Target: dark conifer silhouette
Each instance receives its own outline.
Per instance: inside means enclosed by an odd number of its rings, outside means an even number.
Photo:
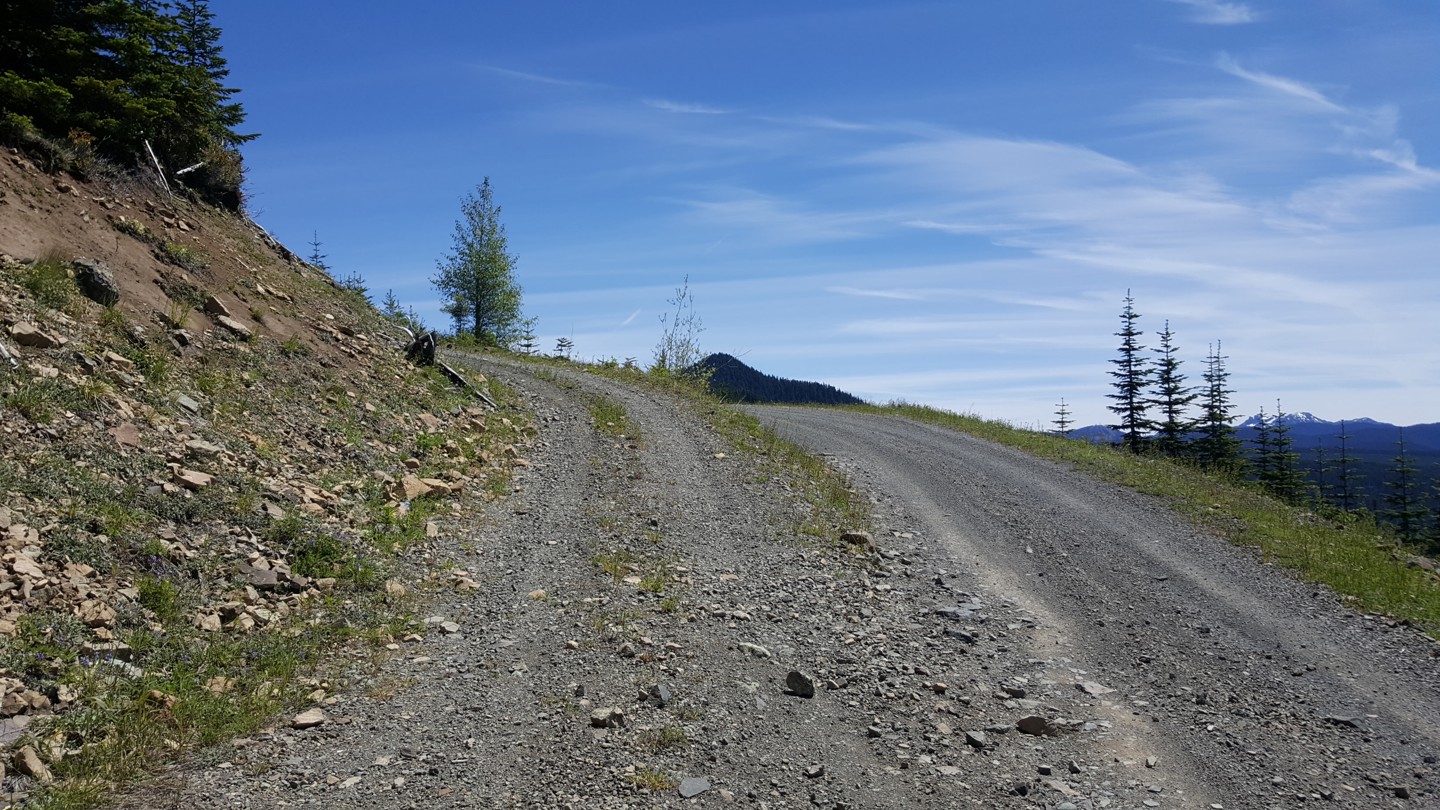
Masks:
[[[1115,392],[1106,396],[1116,402],[1107,408],[1117,416],[1117,423],[1108,426],[1123,433],[1122,445],[1135,452],[1140,452],[1153,425],[1147,416],[1150,403],[1146,395],[1154,371],[1144,353],[1145,348],[1138,339],[1144,334],[1137,325],[1140,315],[1135,312],[1133,299],[1128,289],[1121,316],[1121,330],[1113,334],[1121,338],[1118,357],[1110,361],[1116,368],[1108,374],[1114,379],[1113,386]]]

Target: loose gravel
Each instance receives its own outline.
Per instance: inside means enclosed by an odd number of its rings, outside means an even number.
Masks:
[[[577,370],[472,359],[530,401],[542,434],[510,497],[493,503],[480,524],[442,538],[415,560],[433,572],[424,628],[379,662],[358,661],[343,671],[353,688],[325,698],[304,722],[285,721],[172,771],[151,807],[626,808],[636,807],[903,808],[1291,807],[1328,797],[1352,807],[1422,806],[1433,799],[1437,720],[1434,645],[1411,631],[1345,612],[1335,600],[1186,527],[1147,501],[1008,451],[907,422],[844,413],[764,409],[765,418],[834,457],[876,501],[878,551],[798,533],[806,507],[789,484],[731,447],[695,413],[659,395]],[[624,406],[630,434],[596,429],[588,410],[597,395]]]

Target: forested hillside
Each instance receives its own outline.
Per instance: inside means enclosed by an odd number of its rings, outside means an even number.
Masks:
[[[153,177],[158,162],[168,183],[179,183],[207,201],[238,209],[241,203],[242,166],[236,146],[256,136],[237,131],[245,116],[242,106],[231,99],[237,91],[224,84],[229,73],[219,45],[220,32],[205,1],[106,0],[90,3],[49,0],[2,0],[0,8],[0,139],[39,158],[47,171],[67,170],[83,179],[142,170]]]
[[[858,398],[827,384],[776,377],[751,368],[736,358],[727,354],[718,353],[707,356],[694,367],[709,374],[710,389],[719,396],[738,402],[847,405],[864,403]]]

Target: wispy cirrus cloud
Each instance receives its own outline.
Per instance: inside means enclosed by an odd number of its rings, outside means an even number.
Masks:
[[[605,86],[593,82],[560,78],[529,72],[489,65],[479,65],[480,70],[513,79],[555,86],[578,88],[592,88]]]
[[[1222,71],[1283,95],[1309,102],[1320,108],[1334,112],[1346,112],[1347,108],[1333,101],[1320,91],[1300,81],[1263,72],[1244,68],[1232,55],[1223,52],[1216,57],[1215,65]]]
[[[1233,25],[1257,22],[1260,16],[1247,4],[1225,0],[1171,0],[1169,1],[1190,7],[1190,20],[1198,23],[1214,25]]]
[[[919,301],[926,300],[926,296],[919,292],[896,289],[869,289],[844,286],[828,286],[823,289],[831,293],[847,296],[877,298],[892,300],[913,301]]]
[[[642,103],[647,106],[656,109],[674,113],[708,115],[725,115],[731,111],[697,103],[680,102],[655,98],[642,99]]]

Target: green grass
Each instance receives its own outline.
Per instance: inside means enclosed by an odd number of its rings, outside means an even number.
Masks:
[[[679,781],[665,772],[642,766],[626,778],[638,787],[654,792],[660,792],[673,789],[679,785]]]
[[[639,429],[630,422],[623,405],[599,394],[591,394],[589,409],[592,420],[597,430],[606,435],[616,438],[627,437],[635,440],[639,435]]]
[[[163,243],[160,248],[162,258],[171,263],[193,272],[204,270],[209,267],[210,259],[206,251],[202,248],[171,241]]]
[[[658,729],[646,732],[640,736],[641,744],[652,751],[657,752],[684,750],[692,744],[683,728],[676,726],[666,725]]]
[[[857,406],[856,410],[901,416],[946,427],[1013,447],[1044,458],[1065,462],[1092,476],[1157,497],[1194,524],[1240,545],[1258,548],[1268,561],[1295,571],[1305,580],[1326,584],[1358,607],[1411,622],[1440,639],[1440,585],[1424,572],[1404,566],[1405,555],[1388,532],[1366,516],[1356,514],[1328,516],[1300,507],[1290,506],[1229,475],[1215,474],[1164,458],[1144,456],[1046,434],[1017,429],[1008,424],[906,403],[883,406]]]
[[[56,252],[51,252],[16,271],[19,283],[42,305],[51,309],[67,311],[79,300],[80,291],[68,271],[70,262]]]

